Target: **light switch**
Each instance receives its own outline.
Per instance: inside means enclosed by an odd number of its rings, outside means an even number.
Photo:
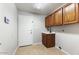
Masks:
[[[31,22],[34,23],[34,21]]]
[[[1,43],[0,43],[1,46],[3,44]]]

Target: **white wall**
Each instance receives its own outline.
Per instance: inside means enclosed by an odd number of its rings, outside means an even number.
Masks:
[[[79,34],[79,26],[78,28],[79,24],[79,23],[75,23],[77,24],[64,25],[60,26],[54,26],[52,27],[52,31],[61,32],[62,32],[63,29],[65,33],[68,33]]]
[[[33,35],[34,43],[37,43],[42,42],[42,33],[45,32],[46,32],[45,25],[44,21],[45,22],[44,18],[46,17],[43,15],[34,15],[34,32],[33,33],[34,37]]]
[[[75,24],[73,24],[60,26],[56,26],[52,27],[52,31],[55,31],[56,33],[56,46],[59,46],[57,47],[61,46],[63,50],[64,50],[70,54],[79,54],[79,23]],[[62,31],[63,29],[64,31],[65,32]],[[59,32],[60,32],[60,33],[59,34]]]
[[[0,54],[12,54],[16,48],[17,46],[17,12],[15,4],[11,3],[0,3],[0,44],[1,42],[0,49]],[[10,20],[9,24],[5,24],[4,21],[4,16],[5,16]]]
[[[75,34],[65,33],[58,33],[57,31],[56,36],[56,47],[59,47],[60,46],[64,51],[65,52],[68,54],[72,54],[72,55],[76,54],[77,55],[78,54],[79,56],[79,34]]]
[[[42,38],[41,34],[43,34],[41,33],[46,31],[44,22],[46,21],[44,21],[45,15],[39,15],[27,12],[25,12],[19,11],[19,15],[22,15],[23,17],[23,15],[29,18],[26,18],[26,23],[27,21],[27,20],[32,19],[34,23],[33,24],[33,43],[37,43],[41,42]],[[21,33],[25,31],[20,32],[19,30],[19,33]],[[19,37],[20,39],[20,34]],[[29,17],[30,15],[30,19]],[[19,25],[19,24],[18,23],[18,25]],[[27,34],[27,33],[26,32],[26,34]]]

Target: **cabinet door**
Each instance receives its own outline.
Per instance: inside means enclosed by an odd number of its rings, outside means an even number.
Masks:
[[[54,25],[54,15],[50,15],[46,17],[45,21],[45,25],[46,27],[50,27]]]
[[[63,24],[69,24],[78,22],[78,4],[70,4],[66,5],[63,9]]]
[[[42,44],[46,45],[46,35],[42,33]]]
[[[49,27],[49,18],[48,15],[45,19],[45,27]]]
[[[55,25],[62,25],[62,9],[59,9],[59,10],[55,12]]]
[[[54,26],[54,22],[55,18],[54,14],[51,14],[50,17],[49,22],[50,26]]]
[[[55,34],[47,34],[46,39],[46,46],[47,48],[55,46]]]

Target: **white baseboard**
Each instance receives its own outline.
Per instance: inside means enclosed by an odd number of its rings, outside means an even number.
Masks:
[[[37,42],[39,43],[34,43],[31,45],[35,45],[42,44],[42,42]]]
[[[0,55],[12,55],[12,53],[10,52],[0,52]]]
[[[12,54],[13,55],[15,55],[16,52],[19,47],[18,45]],[[42,44],[42,42],[37,42],[39,43],[34,43],[31,45],[35,45]]]
[[[66,51],[62,49],[61,50],[61,51],[65,53],[67,55],[72,55],[70,54]],[[57,46],[54,47],[58,49],[60,50]]]
[[[72,55],[70,54],[64,50],[62,48],[61,51],[65,53],[67,55]]]

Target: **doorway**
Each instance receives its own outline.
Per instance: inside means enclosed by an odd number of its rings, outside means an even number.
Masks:
[[[32,18],[30,18],[29,14],[28,16],[24,15],[19,15],[18,19],[19,17],[19,22],[18,20],[19,24],[18,22],[19,26],[18,24],[19,28],[19,34],[18,32],[19,39],[18,37],[19,41],[19,46],[23,46],[30,45],[33,43],[33,32],[32,34],[33,30],[33,22]]]

